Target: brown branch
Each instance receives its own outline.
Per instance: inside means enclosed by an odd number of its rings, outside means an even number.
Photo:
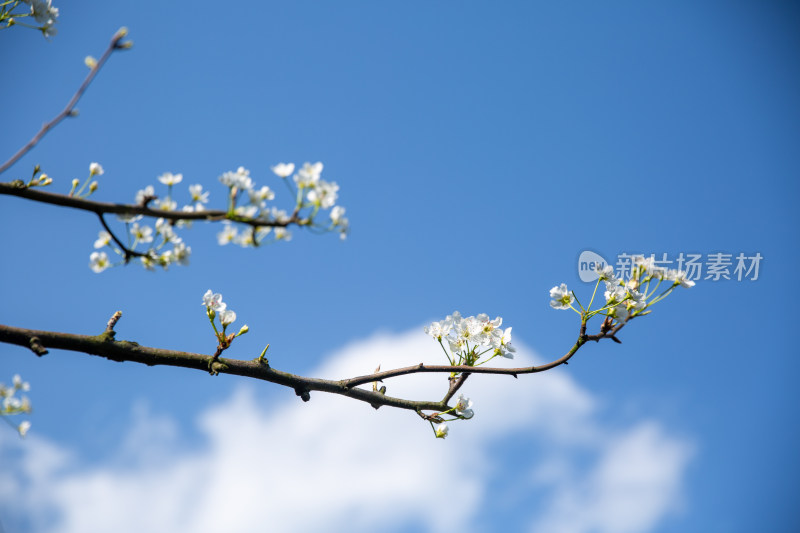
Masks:
[[[42,203],[61,206],[91,212],[99,216],[106,214],[131,215],[140,215],[152,218],[161,218],[175,222],[180,221],[218,221],[226,219],[256,227],[266,226],[271,227],[286,227],[294,223],[301,225],[307,225],[306,219],[292,218],[282,221],[250,218],[237,216],[230,216],[226,211],[214,210],[195,212],[167,211],[140,205],[120,204],[96,201],[49,192],[26,186],[21,180],[8,183],[0,182],[0,195],[9,195],[28,199]]]
[[[582,322],[579,337],[571,349],[561,357],[548,363],[536,366],[516,368],[500,368],[459,365],[417,365],[341,380],[329,380],[305,377],[275,370],[261,357],[250,360],[220,358],[221,349],[211,356],[200,354],[141,346],[134,342],[115,340],[114,326],[122,313],[117,311],[110,321],[105,331],[98,336],[91,336],[25,329],[0,324],[0,342],[27,347],[40,356],[47,353],[43,346],[103,357],[116,362],[128,361],[141,363],[149,366],[162,365],[189,368],[209,372],[214,375],[222,373],[253,378],[292,388],[305,401],[309,401],[311,390],[343,395],[364,402],[374,407],[387,406],[419,412],[425,410],[442,412],[451,408],[447,404],[471,374],[519,375],[543,372],[564,364],[589,340],[598,341],[604,338],[616,339],[615,335],[627,322],[630,318],[606,332],[594,335],[585,335],[586,323]],[[447,394],[439,401],[414,401],[386,396],[384,387],[379,391],[356,388],[360,385],[393,377],[417,373],[452,373]]]
[[[0,173],[4,172],[29,151],[43,138],[46,133],[52,129],[68,116],[71,116],[76,105],[94,78],[110,56],[115,50],[124,49],[129,46],[121,42],[127,33],[126,29],[122,28],[114,34],[108,47],[100,58],[90,71],[76,92],[72,97],[64,109],[50,121],[44,124],[40,130],[36,133],[32,139],[0,167]]]
[[[187,368],[215,373],[243,376],[274,383],[294,389],[299,397],[307,401],[311,390],[343,395],[375,406],[386,406],[415,411],[443,411],[449,409],[445,401],[415,401],[396,398],[374,391],[343,385],[341,381],[304,377],[276,370],[258,360],[245,360],[218,358],[210,365],[212,358],[208,355],[141,346],[134,342],[114,340],[113,330],[108,329],[99,335],[91,336],[25,329],[0,324],[0,342],[18,345],[30,349],[35,345],[39,348],[46,346],[51,349],[68,350],[106,358],[118,362],[129,361],[145,364],[149,366],[162,365]]]

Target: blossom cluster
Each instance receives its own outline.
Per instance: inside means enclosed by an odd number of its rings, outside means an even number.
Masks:
[[[595,311],[591,311],[594,296],[586,308],[577,302],[588,318],[598,313],[620,323],[631,317],[647,313],[650,306],[666,297],[678,286],[689,288],[695,285],[694,281],[688,279],[685,271],[661,267],[656,264],[653,257],[634,256],[630,279],[626,280],[616,277],[614,270],[610,265],[597,265],[595,269],[598,276],[597,284],[604,283],[605,287],[604,296],[606,304]],[[572,309],[581,314],[573,305],[577,301],[574,293],[568,289],[566,284],[563,283],[550,289],[550,306],[555,309]],[[663,292],[658,293],[659,288],[663,287]]]
[[[0,26],[0,29],[9,27],[14,25],[18,25],[36,29],[42,32],[45,37],[51,37],[57,35],[57,29],[55,26],[59,13],[58,8],[52,6],[51,0],[11,0],[0,4],[0,24],[5,22],[5,26]],[[28,24],[24,21],[31,16],[39,26]],[[13,11],[18,7],[23,7],[24,11],[18,12]]]
[[[492,320],[485,314],[463,318],[457,310],[452,315],[448,315],[443,321],[434,322],[424,328],[425,333],[429,334],[440,343],[451,364],[472,366],[484,363],[497,355],[512,359],[516,350],[511,344],[511,327],[501,328],[503,318],[497,317]],[[490,353],[489,357],[478,364],[479,359]]]
[[[451,365],[479,366],[498,356],[513,358],[515,350],[511,343],[511,327],[501,328],[503,318],[497,317],[492,320],[486,313],[464,318],[457,310],[443,320],[434,322],[424,328],[425,333],[433,337],[441,346]],[[460,394],[455,406],[447,411],[439,413],[430,420],[436,438],[445,438],[449,432],[447,421],[472,418],[474,414],[472,401]],[[441,416],[448,414],[455,417],[447,420]]]
[[[222,301],[222,295],[219,293],[214,293],[209,289],[204,295],[202,305],[205,306],[209,315],[214,315],[219,317],[221,325],[226,328],[235,321],[237,317],[235,312],[232,310],[227,308],[227,304]]]
[[[3,402],[0,405],[0,415],[7,416],[21,414],[29,414],[31,411],[31,405],[29,399],[24,395],[17,396],[18,391],[26,392],[30,390],[30,384],[23,381],[19,375],[14,375],[10,387],[0,382],[0,398]],[[21,436],[25,436],[31,425],[29,421],[23,421],[14,427]]]
[[[268,186],[257,187],[248,169],[242,167],[222,174],[218,180],[228,188],[226,218],[216,240],[221,245],[232,243],[245,247],[258,246],[267,242],[290,241],[292,236],[287,227],[292,224],[339,232],[342,239],[346,236],[349,224],[344,208],[337,204],[339,185],[321,179],[322,163],[305,163],[294,176],[297,191],[284,179],[296,200],[292,214],[267,203],[275,199],[275,192]],[[191,227],[191,220],[174,221],[159,217],[154,227],[140,224],[141,215],[124,215],[117,218],[125,224],[126,242],[119,240],[108,231],[100,231],[94,245],[96,251],[90,255],[90,268],[98,273],[114,265],[105,249],[109,249],[123,258],[117,264],[126,262],[132,254],[138,258],[144,267],[151,270],[158,266],[166,268],[173,264],[188,265],[191,250],[177,233],[176,229]],[[169,212],[196,213],[206,211],[210,194],[199,184],[189,185],[189,201],[179,209],[172,189],[184,181],[181,173],[164,172],[156,179],[167,188],[167,193],[158,198],[154,186],[149,185],[135,194],[136,205]],[[87,181],[78,189],[79,181],[74,179],[71,195],[86,197],[97,189],[96,181]],[[283,179],[293,174],[296,166],[291,163],[281,163],[271,168],[274,173]],[[330,222],[320,224],[314,219],[321,209],[330,209]],[[93,162],[90,167],[90,178],[104,173],[102,166]]]
[[[280,163],[270,168],[274,174],[283,180],[295,198],[293,214],[266,204],[275,198],[275,193],[268,186],[256,187],[247,169],[240,167],[235,171],[225,172],[218,180],[229,188],[228,201],[228,211],[234,221],[239,217],[259,222],[275,222],[276,226],[253,226],[241,232],[231,221],[225,221],[225,227],[217,236],[219,244],[223,245],[233,243],[244,247],[261,245],[272,234],[272,241],[289,241],[293,237],[286,227],[293,222],[330,231],[338,231],[341,239],[346,238],[349,225],[344,208],[337,205],[339,186],[334,182],[329,182],[320,178],[324,165],[320,162],[312,164],[307,162],[295,173],[294,163]],[[319,223],[316,219],[319,210],[330,209],[330,223]],[[293,188],[287,178],[293,174],[293,180],[297,188]]]

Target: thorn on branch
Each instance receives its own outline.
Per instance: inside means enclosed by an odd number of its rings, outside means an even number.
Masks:
[[[34,336],[30,338],[29,343],[30,348],[36,355],[40,357],[48,353],[48,350],[44,348],[39,338]]]
[[[308,402],[310,399],[310,393],[308,389],[300,388],[296,388],[295,391],[296,395],[300,397],[301,398],[303,402]]]
[[[622,344],[622,341],[619,339],[614,335],[610,336],[610,337],[615,343]]]

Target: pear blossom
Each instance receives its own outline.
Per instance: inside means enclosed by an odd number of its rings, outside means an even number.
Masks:
[[[435,339],[441,341],[443,337],[447,336],[452,328],[452,324],[445,321],[440,322],[434,322],[429,326],[424,326],[424,333],[431,335]]]
[[[203,301],[202,305],[209,309],[213,310],[216,312],[221,312],[226,310],[227,305],[222,301],[222,297],[221,293],[214,293],[209,288],[203,296]]]
[[[266,201],[272,201],[275,197],[275,193],[267,186],[262,186],[261,189],[255,190],[255,189],[248,191],[249,197],[252,204],[258,205],[262,205]]]
[[[236,320],[236,314],[233,310],[227,309],[219,312],[220,320],[223,326],[226,327],[232,323]]]
[[[331,222],[335,225],[339,225],[342,220],[343,220],[345,212],[345,208],[338,206],[334,206],[330,213]]]
[[[694,286],[695,282],[687,278],[687,272],[680,270],[669,269],[667,272],[665,279],[669,280],[674,282],[674,285],[681,285],[682,287],[689,288]]]
[[[286,228],[280,227],[276,227],[274,230],[274,235],[276,240],[280,240],[291,241],[292,235]]]
[[[104,175],[104,170],[102,166],[98,163],[93,161],[90,165],[90,176],[100,175]]]
[[[597,273],[599,280],[603,281],[612,282],[616,280],[613,267],[607,264],[602,266],[600,263],[595,263],[595,272]]]
[[[435,429],[435,434],[436,438],[440,438],[445,439],[449,432],[449,429],[446,423],[442,423],[438,425],[437,425]]]
[[[189,191],[193,202],[199,203],[203,204],[208,202],[209,192],[203,190],[203,186],[200,184],[194,184],[189,186]]]
[[[226,172],[221,176],[219,178],[220,182],[231,188],[235,187],[241,190],[248,190],[252,188],[253,184],[252,180],[249,175],[249,170],[241,166],[235,171],[230,171]]]
[[[503,357],[510,359],[513,359],[516,348],[511,345],[511,326],[503,330],[499,338],[496,342],[495,347],[496,352]]]
[[[144,189],[140,190],[136,193],[135,200],[136,205],[144,205],[147,198],[155,198],[155,193],[153,185],[147,185]]]
[[[220,245],[225,245],[229,243],[234,242],[238,234],[237,228],[226,222],[222,231],[217,234],[217,240]]]
[[[568,291],[566,283],[563,283],[559,286],[553,287],[550,291],[550,296],[551,300],[550,304],[552,308],[561,310],[565,309],[569,309],[574,299],[574,297],[570,291]]]
[[[465,398],[463,394],[460,394],[457,402],[454,408],[456,414],[465,418],[468,419],[472,418],[474,416],[474,412],[471,408],[473,403],[469,398]]]
[[[181,182],[183,178],[182,174],[174,174],[170,172],[165,172],[157,178],[161,183],[168,186],[172,186],[177,184]]]
[[[305,188],[313,186],[319,181],[321,173],[323,169],[323,164],[320,162],[313,164],[306,162],[293,178],[299,188]]]
[[[307,196],[308,201],[315,205],[319,206],[325,209],[333,207],[337,199],[339,187],[335,182],[327,182],[323,180],[320,180],[311,186]]]
[[[646,298],[645,294],[637,290],[628,290],[629,298],[627,303],[627,307],[630,312],[634,312],[639,311],[643,309],[647,306]]]
[[[271,169],[277,176],[281,178],[285,178],[291,175],[294,171],[295,165],[292,163],[279,163],[276,165],[271,167]]]
[[[95,242],[93,246],[96,250],[103,247],[109,245],[111,240],[111,236],[108,232],[103,230],[98,233],[98,238]]]
[[[284,210],[280,210],[273,206],[271,210],[270,209],[270,214],[271,218],[278,222],[284,223],[290,220],[288,213]]]
[[[606,285],[607,290],[605,291],[604,296],[608,304],[620,303],[627,298],[628,294],[624,287],[618,284],[607,282]]]
[[[134,237],[137,242],[148,243],[153,241],[153,229],[148,226],[142,226],[140,227],[138,223],[133,223],[130,230],[131,233]]]
[[[173,211],[177,209],[177,202],[172,200],[169,198],[165,198],[160,200],[157,204],[158,208],[164,211]]]
[[[95,273],[99,273],[103,271],[111,266],[107,254],[104,252],[93,252],[90,256],[90,262],[89,266]]]
[[[179,242],[174,245],[173,249],[173,253],[174,261],[183,266],[188,266],[191,253],[191,247],[187,246],[184,242]]]
[[[179,243],[183,240],[176,234],[172,225],[169,221],[163,218],[158,218],[155,225],[156,229],[156,233],[161,235],[165,242]]]
[[[28,421],[22,421],[18,426],[17,428],[18,432],[21,437],[25,437],[31,426],[31,423]]]
[[[258,206],[254,205],[248,205],[246,206],[240,206],[235,208],[234,213],[237,215],[247,218],[253,218],[257,215],[259,210]]]
[[[25,1],[31,5],[31,14],[38,23],[43,24],[47,26],[55,23],[59,13],[58,8],[52,7],[51,0],[27,0]]]

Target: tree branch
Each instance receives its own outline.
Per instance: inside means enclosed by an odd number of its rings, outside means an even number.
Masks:
[[[163,218],[174,222],[181,221],[218,221],[226,219],[256,227],[286,227],[292,224],[307,225],[307,220],[294,217],[282,221],[276,220],[256,219],[231,215],[221,210],[212,210],[196,212],[169,211],[151,208],[146,206],[126,204],[119,204],[97,201],[44,191],[37,188],[27,187],[21,180],[8,183],[0,182],[0,195],[14,196],[33,200],[42,203],[67,207],[94,213],[99,216],[105,214],[132,215],[140,215],[152,218]]]
[[[231,359],[194,353],[141,346],[135,342],[115,340],[114,326],[122,314],[118,311],[109,322],[104,332],[99,335],[91,336],[19,328],[0,324],[0,342],[26,347],[40,356],[47,353],[45,347],[94,355],[118,362],[131,361],[151,366],[162,365],[195,369],[217,374],[221,373],[242,376],[269,382],[291,388],[305,401],[310,400],[310,390],[342,395],[365,402],[374,407],[386,406],[415,411],[445,411],[449,409],[448,403],[471,374],[517,375],[544,372],[565,363],[589,340],[598,341],[605,338],[616,339],[615,335],[626,324],[627,320],[607,331],[594,335],[585,335],[586,323],[582,322],[580,335],[571,349],[561,357],[548,363],[536,366],[516,368],[502,368],[460,365],[427,365],[421,364],[340,380],[330,380],[300,376],[274,369],[264,360],[258,357],[252,360]],[[403,375],[418,373],[452,373],[447,394],[439,401],[416,401],[386,396],[384,392],[356,388],[360,385]]]
[[[126,43],[120,43],[127,33],[127,29],[122,28],[114,34],[108,47],[101,57],[91,69],[89,73],[63,110],[50,121],[44,124],[34,137],[7,161],[0,166],[0,174],[4,172],[29,151],[43,138],[46,133],[52,129],[68,116],[71,116],[76,105],[94,78],[110,56],[116,50],[127,48]]]

